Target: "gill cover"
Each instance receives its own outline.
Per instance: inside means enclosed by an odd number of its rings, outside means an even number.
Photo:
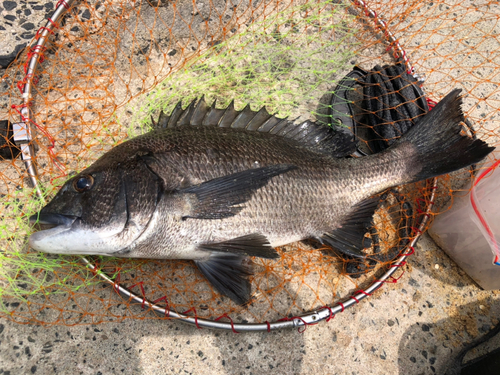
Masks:
[[[32,222],[37,220],[46,225],[53,224],[54,228],[37,232],[31,235],[29,245],[36,250],[51,253],[109,255],[128,248],[141,234],[146,228],[155,210],[162,193],[162,188],[158,177],[148,169],[139,156],[132,158],[120,165],[112,162],[107,165],[105,154],[99,162],[83,171],[65,184],[50,203],[37,214],[30,218]]]

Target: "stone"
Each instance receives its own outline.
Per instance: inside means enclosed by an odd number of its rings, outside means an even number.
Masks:
[[[17,2],[15,1],[4,1],[2,4],[5,10],[8,11],[15,9],[17,6]]]
[[[0,1],[0,7],[4,22],[0,22],[0,29],[1,33],[0,38],[0,68],[6,68],[27,45],[27,41],[33,37],[37,29],[44,26],[45,12],[50,9],[54,9],[54,1],[50,0],[26,1],[14,1],[8,0]]]

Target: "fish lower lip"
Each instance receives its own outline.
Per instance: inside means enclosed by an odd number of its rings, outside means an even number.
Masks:
[[[49,229],[58,226],[70,227],[77,218],[76,216],[65,215],[59,214],[48,214],[40,213],[33,215],[29,218],[31,226],[32,225],[38,226],[41,229]]]

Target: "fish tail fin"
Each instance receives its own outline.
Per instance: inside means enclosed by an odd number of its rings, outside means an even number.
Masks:
[[[490,146],[482,140],[472,138],[465,134],[462,124],[466,121],[461,108],[462,103],[461,90],[456,88],[444,98],[429,112],[418,121],[411,129],[395,142],[389,150],[402,155],[412,155],[409,161],[407,178],[405,182],[410,183],[445,174],[450,173],[478,162],[485,158],[495,148]]]

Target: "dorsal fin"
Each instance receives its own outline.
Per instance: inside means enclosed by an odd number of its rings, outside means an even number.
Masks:
[[[182,102],[180,101],[176,106],[172,112],[169,117],[168,124],[165,126],[169,128],[176,127],[178,123],[179,118],[180,118],[184,111],[182,108]]]
[[[311,121],[307,121],[297,124],[285,118],[278,118],[270,114],[264,106],[258,111],[253,111],[248,104],[241,112],[234,109],[234,100],[224,109],[217,109],[215,100],[212,106],[208,106],[203,97],[198,100],[193,100],[186,109],[182,109],[182,105],[180,101],[168,117],[162,110],[157,123],[153,123],[154,128],[171,128],[188,125],[197,126],[213,126],[237,128],[273,134],[298,141],[303,145],[335,157],[345,157],[356,151],[356,145],[353,135],[350,131],[339,127],[334,128]]]
[[[203,120],[202,125],[217,126],[219,122],[220,118],[221,118],[225,111],[225,109],[217,109],[216,106],[216,101],[214,101],[207,114]]]
[[[191,125],[201,125],[208,112],[210,108],[206,103],[204,99],[204,95],[202,97],[195,106],[194,111],[190,120]]]
[[[180,126],[187,125],[191,124],[191,122],[193,115],[195,111],[196,104],[196,100],[193,100],[189,105],[184,111],[182,115],[180,117],[175,126]]]
[[[264,106],[259,111],[255,113],[254,117],[249,121],[246,127],[247,130],[252,131],[256,131],[270,118],[275,116],[270,115]]]
[[[234,99],[228,106],[223,113],[218,123],[219,128],[220,127],[230,127],[234,120],[237,116],[239,112],[235,110],[234,103]]]

